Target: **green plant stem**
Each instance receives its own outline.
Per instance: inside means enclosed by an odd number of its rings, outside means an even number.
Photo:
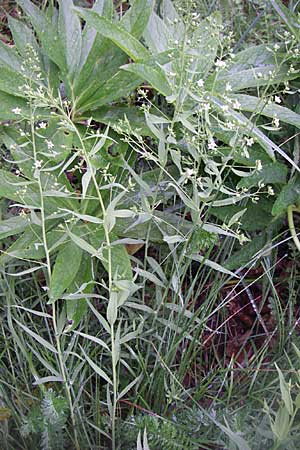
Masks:
[[[80,450],[80,446],[79,446],[75,419],[71,394],[65,369],[63,359],[63,354],[60,341],[60,338],[57,327],[56,314],[56,305],[54,302],[52,305],[52,319],[54,331],[59,363],[61,373],[70,409],[70,414],[73,428],[75,448],[76,450]],[[49,251],[47,242],[46,229],[46,224],[44,206],[43,186],[42,185],[40,176],[40,172],[38,171],[37,179],[40,197],[40,201],[41,221],[43,244],[46,257],[47,268],[48,276],[48,288],[51,284],[51,264]],[[34,115],[31,107],[31,117],[30,121],[34,161],[37,162],[37,151],[35,138]]]
[[[115,326],[111,325],[111,349],[112,361],[113,383],[113,395],[111,424],[112,440],[112,450],[116,450],[116,436],[115,423],[116,419],[117,399],[118,378],[117,371],[117,361],[115,357],[115,336],[114,327]],[[91,173],[91,177],[96,190],[102,212],[103,218],[104,220],[107,213],[101,193],[95,176],[94,169],[89,160],[89,156],[83,141],[82,137],[76,127],[73,123],[71,119],[65,112],[62,107],[60,111],[63,115],[70,125],[74,130],[80,142],[84,157],[88,167]],[[108,267],[109,289],[109,297],[111,293],[113,281],[112,276],[112,267],[111,244],[110,239],[109,232],[106,226],[104,226],[105,237],[108,249]]]
[[[300,243],[295,227],[293,215],[294,212],[300,212],[298,208],[297,209],[294,205],[290,205],[287,210],[288,220],[288,221],[290,232],[296,247],[300,253]]]

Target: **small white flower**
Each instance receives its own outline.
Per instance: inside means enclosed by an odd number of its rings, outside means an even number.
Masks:
[[[225,68],[226,66],[226,62],[219,59],[215,62],[215,66],[218,68]]]
[[[12,108],[12,112],[17,115],[20,115],[22,111],[21,108],[17,107],[13,109]]]
[[[39,125],[39,129],[46,129],[47,127],[47,123],[45,122],[40,122]]]
[[[278,118],[279,117],[274,117],[273,122],[274,126],[277,128],[279,128],[280,122]]]
[[[268,195],[272,196],[275,195],[273,188],[270,186],[268,186]]]
[[[252,138],[247,138],[246,136],[245,140],[246,146],[251,147],[254,143],[254,139]]]
[[[213,149],[217,148],[217,144],[215,142],[213,138],[212,137],[209,141],[208,145],[208,149],[211,150],[215,150]]]
[[[209,111],[210,109],[210,104],[209,103],[205,103],[203,106],[203,107],[205,111]]]
[[[49,150],[53,148],[54,148],[54,143],[53,145],[52,141],[46,140],[46,143]]]
[[[221,108],[223,112],[228,112],[229,110],[229,106],[227,105],[222,105]]]
[[[232,91],[232,87],[230,83],[226,83],[226,84],[225,90],[228,92]]]
[[[256,160],[256,169],[257,171],[261,171],[262,169],[262,165],[261,160]]]
[[[275,103],[281,104],[280,103],[282,102],[280,97],[276,95],[275,96]]]
[[[42,166],[43,161],[41,160],[36,160],[34,164],[34,168],[36,169],[40,169]]]
[[[234,109],[240,109],[241,107],[241,105],[239,101],[237,100],[235,100],[232,106],[233,106]]]
[[[201,88],[204,86],[204,81],[205,80],[201,79],[197,81],[197,85],[200,89]]]
[[[276,51],[280,49],[280,46],[277,42],[274,46],[274,50]]]

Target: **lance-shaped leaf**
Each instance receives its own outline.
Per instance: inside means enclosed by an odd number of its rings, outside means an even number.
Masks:
[[[270,0],[270,2],[272,6],[288,27],[293,34],[299,38],[300,34],[300,26],[299,21],[297,15],[292,13],[283,3],[282,1],[278,0]]]
[[[65,68],[65,60],[63,52],[63,48],[59,39],[58,38],[58,17],[57,10],[51,6],[47,8],[46,12],[43,11],[36,6],[29,0],[17,0],[18,5],[21,7],[28,17],[35,30],[40,41],[46,53],[52,61],[54,61],[63,71]]]
[[[238,101],[240,105],[240,109],[244,111],[250,112],[272,118],[276,117],[281,121],[295,126],[300,129],[300,115],[294,112],[288,108],[281,106],[273,102],[270,103],[262,99],[248,95],[240,94],[230,96],[232,99]]]
[[[18,234],[19,234],[25,230],[30,225],[30,221],[29,217],[15,216],[14,216],[10,218],[9,219],[0,221],[0,239],[1,239]]]
[[[276,200],[273,206],[272,211],[272,215],[276,216],[284,214],[289,206],[294,205],[300,209],[300,176],[294,177],[290,179],[287,185],[283,187]]]
[[[267,184],[285,184],[286,180],[288,169],[285,165],[275,162],[274,163],[263,165],[261,171],[256,171],[251,176],[245,177],[241,179],[237,186],[239,188],[249,188],[253,186],[259,186],[260,183]]]
[[[16,120],[18,116],[13,112],[17,108],[21,108],[21,113],[25,116],[29,116],[30,112],[30,108],[27,102],[24,98],[16,97],[16,96],[0,90],[0,120]],[[1,85],[1,80],[0,83]]]
[[[97,49],[103,44],[103,37],[97,33],[95,29],[87,24],[86,25],[82,34],[81,59],[80,57],[80,71],[87,62],[87,65],[90,58],[90,64],[94,65],[95,61],[94,56],[92,50]],[[113,5],[112,0],[97,0],[93,6],[92,10],[104,17],[111,20],[113,13]]]
[[[241,126],[241,132],[244,127],[245,132],[254,138],[267,152],[270,157],[274,160],[274,153],[275,151],[279,154],[295,168],[299,172],[300,172],[299,168],[291,158],[278,146],[272,141],[263,133],[248,119],[242,114],[230,108],[226,113],[227,118],[229,117],[235,121],[238,126]],[[210,102],[222,113],[224,107],[229,105],[222,99],[215,96],[210,96]]]
[[[121,26],[135,37],[139,39],[142,35],[148,23],[154,4],[154,0],[135,0],[128,11],[125,13],[120,22]]]
[[[58,28],[59,32],[60,40],[63,46],[64,51],[64,55],[67,67],[68,74],[72,77],[77,68],[79,64],[81,53],[82,38],[81,33],[81,25],[80,20],[77,14],[75,14],[73,0],[60,0],[59,5],[59,15]]]
[[[98,33],[109,39],[113,42],[131,58],[135,61],[141,59],[145,59],[150,56],[150,55],[146,48],[132,35],[118,25],[112,22],[101,16],[96,12],[92,10],[87,10],[76,8],[76,12],[85,20],[88,25],[96,29]]]
[[[17,49],[21,56],[26,58],[28,54],[28,47],[27,49],[28,44],[39,54],[39,47],[33,31],[30,27],[25,24],[24,21],[15,19],[11,16],[8,16],[9,27],[12,33],[14,43]]]
[[[121,67],[122,69],[132,73],[150,83],[157,91],[166,96],[170,96],[172,93],[171,87],[169,83],[164,70],[158,65],[153,65],[151,66],[146,63],[134,63],[132,64],[128,64]]]
[[[72,240],[60,250],[56,258],[51,279],[50,290],[50,302],[53,302],[59,299],[62,295],[69,287],[76,277],[81,265],[82,249],[76,245]]]

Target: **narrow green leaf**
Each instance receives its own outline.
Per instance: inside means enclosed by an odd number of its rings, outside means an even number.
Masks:
[[[112,385],[113,384],[111,380],[105,372],[91,360],[82,347],[81,346],[81,350],[87,361],[96,374],[98,375],[108,383]]]
[[[44,347],[48,349],[49,351],[53,353],[57,353],[57,351],[52,344],[51,344],[39,335],[31,330],[26,326],[18,321],[19,320],[14,319],[17,324],[29,335],[33,338],[40,344]]]
[[[283,3],[282,1],[278,0],[270,0],[271,4],[278,14],[282,19],[290,30],[295,36],[299,38],[300,28],[299,20],[298,19],[297,15],[292,13]]]

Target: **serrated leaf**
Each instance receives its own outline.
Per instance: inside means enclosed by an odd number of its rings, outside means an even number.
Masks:
[[[56,258],[51,279],[50,290],[50,302],[53,302],[59,299],[61,296],[69,287],[74,280],[80,268],[82,255],[82,249],[75,244],[71,241],[64,246],[59,252]]]

